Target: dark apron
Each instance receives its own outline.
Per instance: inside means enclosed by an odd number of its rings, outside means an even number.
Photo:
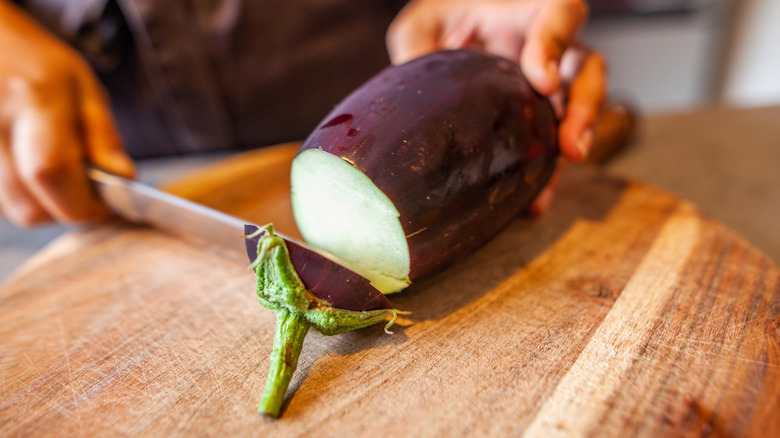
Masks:
[[[352,90],[389,63],[384,42],[387,27],[404,2],[385,0],[286,0],[279,1],[205,0],[179,1],[143,0],[31,0],[20,2],[47,26],[82,51],[92,63],[111,96],[113,109],[129,152],[136,158],[211,151],[247,149],[304,138],[336,103]]]

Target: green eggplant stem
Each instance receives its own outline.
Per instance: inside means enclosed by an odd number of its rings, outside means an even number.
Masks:
[[[283,308],[276,311],[276,327],[272,351],[270,359],[270,367],[263,395],[258,409],[260,413],[274,417],[278,416],[287,390],[293,374],[296,369],[298,360],[303,344],[304,339],[311,325],[302,315]]]
[[[334,335],[368,326],[391,318],[385,329],[389,333],[388,329],[393,323],[399,311],[395,309],[381,309],[365,311],[356,311],[334,308],[328,303],[318,298],[308,291],[298,275],[289,257],[289,253],[283,239],[275,235],[272,225],[267,225],[253,234],[245,237],[250,238],[262,234],[258,243],[258,257],[250,266],[256,273],[256,291],[260,304],[273,311],[276,317],[276,326],[269,371],[264,392],[258,409],[261,413],[274,417],[278,417],[287,390],[298,361],[305,337],[310,327],[325,335]]]

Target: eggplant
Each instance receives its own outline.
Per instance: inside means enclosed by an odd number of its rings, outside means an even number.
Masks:
[[[291,166],[291,191],[294,219],[306,243],[343,260],[347,268],[371,281],[371,285],[384,294],[401,291],[413,281],[436,274],[486,242],[526,208],[551,177],[557,158],[557,122],[551,103],[532,89],[516,63],[477,50],[438,51],[401,65],[386,68],[339,103],[304,141]],[[353,307],[343,294],[338,304],[312,293],[295,271],[283,239],[276,237],[270,226],[247,236],[258,255],[252,265],[257,273],[257,293],[261,303],[276,313],[277,326],[266,390],[258,410],[273,417],[278,414],[306,333],[311,326],[325,334],[335,334],[391,319],[387,331],[399,312],[387,306],[366,311],[353,310],[366,297],[355,294]]]
[[[555,167],[557,153],[557,121],[550,101],[534,91],[515,63],[478,50],[439,51],[381,72],[338,104],[306,139],[292,163],[291,180],[294,218],[305,241],[347,261],[354,270],[369,279],[383,294],[401,290],[415,280],[434,275],[488,240],[529,205],[548,180]]]

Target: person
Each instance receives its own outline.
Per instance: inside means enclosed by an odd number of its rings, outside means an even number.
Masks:
[[[273,7],[237,0],[210,2],[197,11],[193,3],[116,0],[61,1],[62,9],[54,13],[66,39],[83,42],[80,52],[62,40],[44,18],[34,19],[35,7],[25,9],[6,0],[0,0],[0,216],[22,227],[53,221],[72,223],[105,219],[109,212],[94,195],[84,174],[87,162],[130,178],[136,174],[133,158],[235,148],[252,148],[287,140],[301,139],[338,99],[379,69],[385,60],[398,64],[438,49],[477,48],[517,61],[535,90],[553,100],[560,115],[559,142],[563,158],[577,162],[585,159],[593,140],[593,131],[606,90],[606,66],[602,55],[579,44],[575,39],[587,20],[588,8],[583,0],[414,0],[407,2],[291,1]],[[551,183],[534,202],[532,209],[543,212],[549,204],[554,190]],[[296,33],[309,28],[310,44]],[[374,3],[382,8],[382,14],[365,8]]]

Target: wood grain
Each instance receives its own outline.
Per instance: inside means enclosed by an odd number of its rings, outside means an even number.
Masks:
[[[780,272],[764,255],[690,204],[643,185],[616,180],[588,167],[574,167],[564,178],[552,210],[540,219],[520,218],[487,245],[443,274],[391,297],[395,307],[412,311],[389,336],[378,326],[333,337],[309,334],[280,420],[269,420],[254,413],[264,382],[273,331],[273,315],[255,301],[251,271],[209,248],[181,241],[152,230],[118,222],[64,236],[35,257],[0,289],[0,436],[374,436],[380,434],[394,436],[771,436],[780,430]],[[273,219],[279,227],[291,232],[286,176],[295,145],[246,154],[206,168],[167,189],[259,223]]]

